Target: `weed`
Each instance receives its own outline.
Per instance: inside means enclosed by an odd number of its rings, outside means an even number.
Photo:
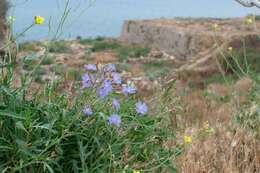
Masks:
[[[119,60],[119,61],[123,62],[121,61],[125,61],[130,57],[137,57],[146,56],[150,51],[150,49],[149,48],[134,46],[123,46],[125,47],[120,47],[117,51],[118,56]]]
[[[105,40],[105,38],[100,36],[95,38],[89,38],[81,39],[80,38],[79,43],[86,45],[86,44],[89,45],[90,43],[90,45],[96,42],[101,42]]]
[[[71,48],[70,50],[69,46],[67,46],[65,41],[59,40],[61,41],[52,41],[47,44],[47,45],[49,52],[54,53],[69,53],[71,52]]]
[[[118,42],[114,41],[95,41],[97,42],[93,42],[93,44],[91,48],[92,53],[93,52],[96,52],[106,50],[112,50],[116,49],[120,47],[120,44]]]
[[[145,72],[147,77],[148,77],[152,80],[153,80],[159,77],[162,77],[167,75],[171,69],[175,67],[175,65],[171,63],[163,61],[153,61],[149,63],[143,64],[143,68]]]
[[[49,65],[54,63],[54,61],[52,57],[47,57],[49,56],[45,57],[44,57],[41,62],[41,65]]]
[[[120,72],[125,71],[129,71],[131,67],[131,64],[125,63],[120,63],[116,65],[118,66],[117,67]]]
[[[81,76],[79,71],[73,68],[69,68],[67,73],[67,77],[69,80],[73,80],[80,81],[81,80]]]
[[[66,67],[66,65],[60,64],[54,64],[53,66],[52,64],[51,71],[53,72],[57,75],[61,75],[64,74]]]
[[[39,50],[39,46],[41,46],[41,43],[39,42],[33,41],[31,42],[26,42],[19,44],[19,50],[29,52],[35,52]]]
[[[40,67],[36,68],[33,74],[35,76],[41,76],[47,74],[47,73],[46,69],[42,68],[43,67]]]

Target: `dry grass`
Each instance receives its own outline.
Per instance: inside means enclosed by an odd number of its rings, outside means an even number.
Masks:
[[[232,128],[226,124],[217,124],[219,125],[213,129],[215,129],[215,133],[203,140],[195,139],[190,146],[186,148],[186,150],[180,160],[181,166],[181,172],[188,173],[214,173],[212,172],[221,173],[260,173],[260,141],[254,136],[248,132],[240,128]],[[230,127],[233,130],[229,130]]]
[[[260,172],[260,142],[259,138],[249,131],[236,124],[233,120],[233,116],[238,109],[249,100],[248,96],[253,84],[252,80],[248,78],[243,78],[232,84],[226,84],[214,83],[210,84],[203,89],[199,88],[191,89],[183,95],[181,97],[184,104],[184,110],[178,118],[176,123],[180,125],[176,131],[179,131],[178,137],[181,141],[184,135],[191,135],[193,139],[192,143],[185,147],[181,157],[177,158],[177,167],[179,168],[179,172],[188,173],[256,173]],[[214,129],[214,133],[203,133],[203,124],[209,121],[210,127]],[[178,93],[181,93],[178,88]]]

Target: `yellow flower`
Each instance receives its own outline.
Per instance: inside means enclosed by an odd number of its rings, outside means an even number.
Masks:
[[[209,122],[207,121],[203,123],[203,127],[204,129],[208,129],[209,127]]]
[[[207,121],[205,122],[204,122],[203,126],[203,130],[207,133],[213,133],[214,131],[214,129],[210,127],[209,122]]]
[[[40,24],[44,23],[44,18],[41,16],[35,16],[34,19],[34,23],[36,24]]]
[[[133,173],[142,173],[138,170],[134,170]]]
[[[216,30],[219,28],[219,25],[215,23],[215,24],[212,25],[212,27],[215,31]]]
[[[186,134],[183,138],[185,144],[187,144],[191,143],[192,139],[192,137],[187,135]]]
[[[246,24],[252,24],[253,23],[253,19],[252,18],[248,18],[245,20]]]
[[[13,16],[8,16],[7,20],[9,23],[13,23],[15,21],[15,17]]]
[[[228,51],[231,52],[233,51],[233,47],[228,47]]]

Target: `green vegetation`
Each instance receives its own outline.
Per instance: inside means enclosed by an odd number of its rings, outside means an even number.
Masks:
[[[238,79],[237,76],[231,73],[230,74],[226,74],[224,77],[221,73],[215,73],[206,77],[205,78],[203,82],[205,86],[206,86],[212,83],[218,83],[222,84],[226,83],[231,84],[237,80]]]
[[[28,83],[25,80],[19,88],[12,88],[12,77],[9,73],[0,75],[0,147],[1,151],[0,160],[0,169],[4,172],[60,172],[64,173],[79,172],[103,173],[114,172],[133,172],[133,170],[140,170],[143,172],[177,172],[172,162],[173,157],[176,153],[171,149],[165,146],[166,141],[174,138],[174,134],[168,130],[168,120],[161,115],[157,114],[151,115],[140,115],[135,108],[135,95],[126,97],[122,94],[115,92],[111,93],[107,98],[100,98],[93,89],[82,89],[79,85],[72,99],[69,94],[60,90],[60,83],[53,81],[46,83],[43,87],[43,92],[38,91],[34,94],[29,89]],[[121,118],[120,127],[110,123],[109,119],[109,115],[113,114],[116,110],[111,107],[111,99],[117,97],[120,101],[120,107],[117,111]],[[91,105],[93,112],[89,115],[84,114],[84,106]],[[35,71],[38,76],[44,74],[42,67]],[[12,66],[8,66],[8,71],[12,72]],[[36,81],[41,82],[41,78],[35,78]],[[32,93],[32,95],[27,95],[27,93]]]
[[[96,52],[106,50],[112,50],[116,49],[120,47],[119,43],[118,43],[114,41],[96,41],[98,42],[94,42],[92,48],[91,46],[91,50],[92,52]]]
[[[142,47],[138,45],[123,45],[119,42],[115,40],[107,40],[102,37],[98,37],[100,38],[90,39],[92,38],[85,39],[81,39],[79,42],[82,44],[91,46],[90,51],[95,52],[107,50],[111,50],[115,51],[118,57],[119,61],[125,61],[129,58],[133,57],[137,58],[136,57],[146,56],[150,51],[150,49],[145,47]]]
[[[228,73],[232,73],[236,75],[238,77],[249,74],[251,72],[260,73],[260,67],[259,69],[260,63],[260,59],[259,50],[254,48],[246,48],[246,49],[239,52],[233,52],[226,54],[226,56],[223,61],[223,69]]]
[[[66,69],[66,65],[62,64],[55,64],[51,66],[51,71],[55,73],[57,75],[63,75],[64,74]]]
[[[138,57],[145,56],[150,52],[150,49],[148,48],[136,46],[123,46],[125,47],[120,47],[117,51],[118,56],[119,60],[119,61],[123,62],[121,61],[125,61],[130,57],[136,57],[134,58]]]
[[[33,75],[37,76],[41,76],[46,74],[47,72],[47,70],[41,67],[37,67],[39,68],[36,68],[33,74]]]
[[[39,42],[33,41],[31,42],[26,42],[19,44],[19,50],[29,52],[35,52],[39,50],[39,46],[41,46],[43,45]]]
[[[47,44],[47,45],[49,52],[54,53],[70,53],[71,51],[70,47],[68,45],[67,47],[66,41],[60,40],[58,41],[52,41]]]
[[[33,54],[29,54],[27,55],[22,58],[22,62],[23,68],[24,70],[29,71],[33,70],[33,69],[37,64],[38,62],[39,64],[39,59]]]
[[[152,61],[152,62],[144,64],[143,63],[143,68],[145,72],[147,77],[148,77],[152,80],[157,79],[155,78],[166,76],[170,71],[172,69],[175,67],[175,64],[167,61],[168,62],[164,61]]]
[[[67,72],[67,76],[66,76],[69,80],[73,80],[80,81],[81,79],[81,72],[80,71],[73,68],[69,68]]]
[[[42,65],[49,65],[54,63],[54,61],[52,57],[47,56],[43,58],[41,64]]]
[[[96,37],[98,38],[90,39],[92,38],[82,39],[78,41],[82,44],[91,46],[90,50],[93,52],[95,52],[107,50],[113,50],[119,48],[121,46],[117,41],[113,40],[106,40],[102,37]]]
[[[80,38],[79,43],[86,45],[93,44],[96,42],[101,42],[105,40],[105,38],[103,37],[98,37],[94,38],[89,38],[81,39]]]
[[[131,65],[127,63],[118,63],[117,66],[117,68],[120,72],[125,71],[130,71]]]

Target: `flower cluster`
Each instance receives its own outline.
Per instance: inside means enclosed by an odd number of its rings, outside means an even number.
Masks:
[[[136,87],[132,84],[124,84],[120,74],[118,73],[114,64],[107,64],[103,66],[98,66],[95,64],[88,64],[83,67],[87,71],[82,76],[82,89],[94,89],[95,93],[100,99],[104,99],[108,98],[110,102],[113,113],[110,114],[107,120],[109,124],[120,128],[121,121],[122,123],[121,117],[118,113],[121,107],[120,98],[113,97],[113,93],[118,93],[125,96],[128,96],[136,93],[137,91]],[[141,116],[145,115],[148,111],[148,108],[145,102],[139,101],[135,104],[135,109],[137,113]],[[83,109],[83,113],[88,116],[95,114],[90,105],[86,105]]]

